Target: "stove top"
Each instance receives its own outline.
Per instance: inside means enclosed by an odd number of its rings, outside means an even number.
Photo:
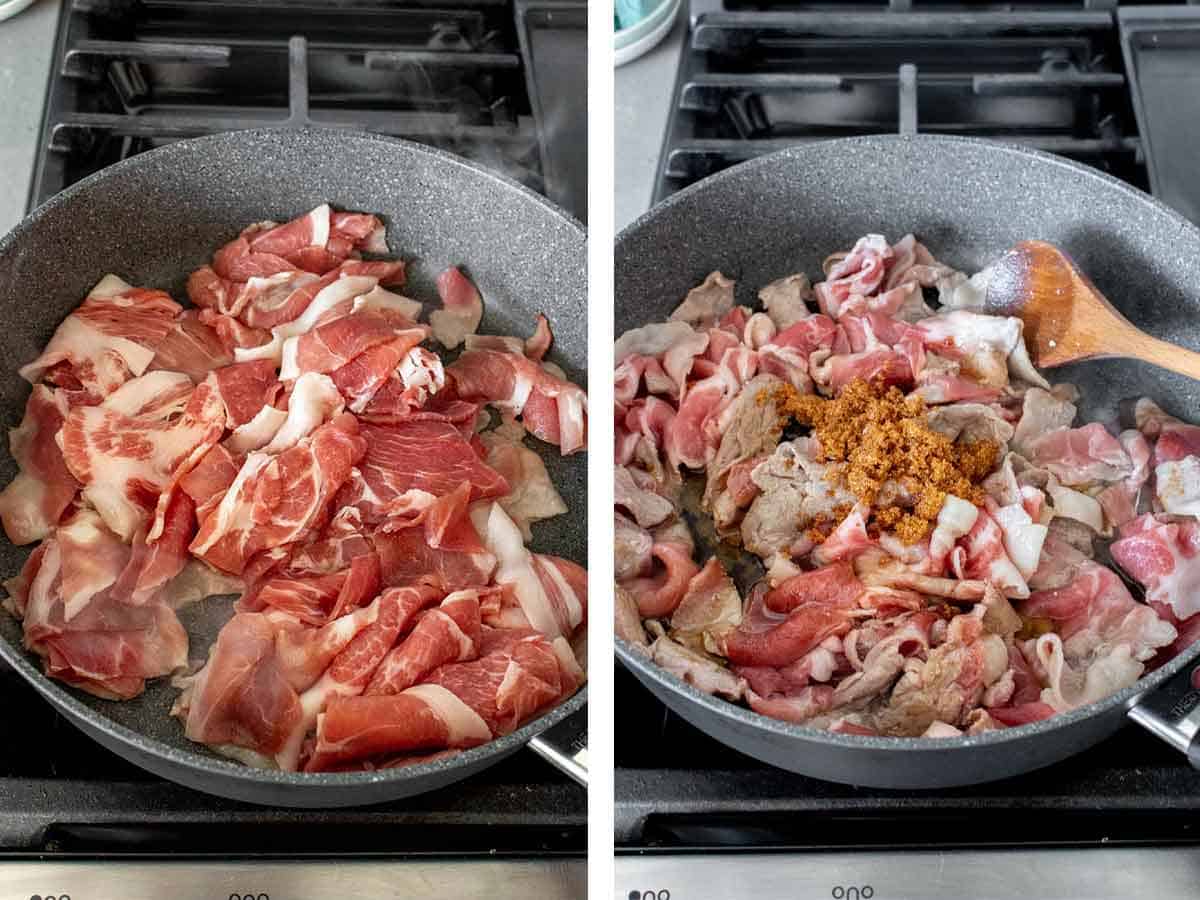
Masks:
[[[730,165],[796,143],[869,133],[926,131],[1006,140],[1068,156],[1152,192],[1200,222],[1194,139],[1179,132],[1199,121],[1200,7],[1141,7],[1102,0],[1053,3],[958,4],[933,0],[893,0],[889,3],[769,3],[752,0],[694,0],[660,161],[655,201]],[[1130,728],[1089,751],[1042,771],[988,785],[940,791],[883,791],[818,781],[767,766],[718,743],[671,713],[619,666],[616,675],[615,819],[619,897],[660,900],[665,896],[719,896],[728,881],[741,896],[842,897],[957,896],[1119,896],[1129,872],[1145,870],[1146,857],[1096,855],[1116,848],[1178,845],[1190,874],[1200,872],[1200,776],[1179,753]],[[1093,856],[1076,856],[1073,871],[1108,872],[1107,881],[1030,880],[1055,867],[1066,871],[1065,858],[1044,857],[1035,866],[1027,851],[1066,846],[1091,848]],[[1156,896],[1191,896],[1195,886],[1159,880],[1153,881]],[[907,876],[929,865],[959,873],[933,884]],[[964,881],[961,873],[997,870],[1011,876],[1003,883]],[[821,851],[804,857],[751,855],[785,850]]]
[[[586,35],[584,0],[428,0],[404,4],[375,0],[70,0],[61,16],[30,206],[111,163],[177,139],[234,129],[277,126],[358,128],[432,144],[501,170],[584,217],[586,164],[585,56],[576,51]],[[34,854],[60,863],[83,856],[116,858],[129,853],[177,858],[184,854],[232,856],[335,854],[475,859],[522,858],[572,861],[568,878],[555,862],[552,881],[573,887],[561,896],[577,896],[586,836],[586,791],[530,751],[521,752],[466,782],[407,800],[367,808],[299,812],[234,803],[175,786],[126,763],[77,731],[14,673],[0,662],[0,734],[18,729],[25,739],[0,741],[0,864]],[[0,865],[0,897],[24,882],[11,866]],[[71,891],[42,884],[38,893],[103,896],[94,889]],[[546,886],[517,866],[513,884]]]
[[[1200,775],[1180,754],[1138,729],[1126,729],[1091,750],[1039,772],[986,785],[936,791],[907,791],[860,788],[816,780],[768,766],[722,745],[665,708],[624,669],[617,667],[615,693],[620,722],[615,745],[616,843],[619,850],[702,851],[872,849],[989,847],[1043,845],[1110,846],[1125,844],[1200,842]]]
[[[585,57],[577,51],[585,37],[585,0],[427,0],[407,4],[370,0],[71,0],[62,14],[29,206],[115,161],[181,138],[255,127],[340,127],[366,130],[438,146],[502,172],[555,200],[581,219],[586,215],[586,107],[576,101],[586,94]]]
[[[718,743],[668,710],[619,666],[614,687],[620,727],[616,731],[614,787],[617,897],[623,900],[669,900],[676,898],[758,897],[767,900],[832,897],[836,900],[963,898],[1004,900],[1153,897],[1174,900],[1194,897],[1200,870],[1200,774],[1179,754],[1137,728],[1128,728],[1090,750],[1044,770],[991,784],[938,791],[907,791],[860,788],[816,780],[768,766]]]
[[[954,3],[943,0],[892,0],[888,2],[756,2],[752,0],[691,0],[691,26],[680,64],[654,192],[655,202],[700,179],[736,163],[797,143],[863,134],[919,131],[1005,140],[1078,160],[1152,192],[1194,220],[1200,220],[1200,188],[1193,177],[1195,140],[1200,133],[1200,77],[1200,8],[1175,4],[1147,7],[1108,0],[1061,2]]]
[[[454,854],[462,857],[528,853],[542,857],[582,854],[586,841],[586,794],[579,786],[530,751],[523,751],[472,778],[440,790],[388,804],[342,810],[301,811],[263,807],[216,798],[167,782],[130,764],[98,745],[63,718],[12,670],[0,667],[0,721],[34,739],[0,741],[0,863],[9,855],[36,853],[44,858],[65,859],[80,855],[215,853],[224,856],[274,854]]]
[[[884,900],[1076,898],[1194,898],[1200,873],[1200,774],[1178,753],[1137,728],[1127,728],[1090,750],[1043,770],[990,784],[935,791],[865,789],[820,781],[765,765],[716,741],[669,711],[618,664],[615,680],[615,896],[621,900],[751,897],[767,900]],[[1071,157],[1147,190],[1200,223],[1194,142],[1177,130],[1200,120],[1179,108],[1200,98],[1200,8],[1100,9],[1105,3],[1061,4],[1054,10],[1024,2],[977,12],[943,3],[893,2],[888,11],[840,4],[758,4],[733,0],[694,0],[656,183],[656,201],[723,168],[797,142],[868,133],[929,131],[1010,140]]]

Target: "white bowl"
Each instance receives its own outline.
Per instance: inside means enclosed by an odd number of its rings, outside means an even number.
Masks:
[[[35,0],[0,0],[0,22],[15,15],[32,4]]]
[[[675,22],[682,0],[662,0],[652,12],[633,26],[617,31],[614,36],[615,65],[620,66],[643,55],[663,40]]]

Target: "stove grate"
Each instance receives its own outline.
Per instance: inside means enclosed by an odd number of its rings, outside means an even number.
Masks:
[[[731,165],[796,144],[864,134],[926,132],[997,139],[1073,158],[1148,190],[1151,186],[1142,121],[1158,108],[1135,89],[1121,52],[1125,29],[1135,27],[1116,15],[1117,2],[962,4],[934,2],[764,4],[731,0],[692,0],[690,33],[682,56],[655,189],[655,201]],[[1192,6],[1178,13],[1193,27],[1200,27],[1200,10]],[[1173,172],[1179,167],[1159,166],[1158,171]]]
[[[311,126],[356,128],[435,145],[496,169],[545,194],[547,187],[536,117],[531,106],[513,9],[505,0],[451,0],[400,5],[374,0],[332,3],[237,0],[74,0],[63,13],[42,134],[43,145],[29,202],[36,206],[68,185],[120,159],[180,139],[238,129]]]

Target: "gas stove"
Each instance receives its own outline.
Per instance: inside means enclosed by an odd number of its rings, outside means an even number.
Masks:
[[[406,5],[374,0],[267,0],[72,0],[61,18],[29,205],[37,205],[65,187],[113,162],[171,141],[224,131],[263,127],[340,127],[365,130],[437,146],[500,171],[549,197],[582,219],[586,213],[586,110],[577,97],[586,96],[586,5],[584,0],[433,0]]]
[[[322,896],[326,894],[376,896],[370,888],[388,878],[395,892],[405,883],[447,885],[447,896],[576,898],[583,895],[585,879],[586,792],[527,749],[471,779],[431,793],[383,805],[350,809],[306,811],[255,806],[203,795],[155,777],[113,755],[69,724],[12,670],[0,666],[0,719],[6,723],[5,735],[25,736],[0,742],[0,896],[161,897],[165,888],[182,900],[218,896]],[[337,860],[336,869],[319,861]]]
[[[566,98],[584,93],[585,5],[579,0],[449,0],[406,4],[360,0],[255,3],[248,0],[73,0],[62,11],[30,206],[111,163],[174,140],[233,129],[279,126],[356,128],[424,142],[458,153],[524,182],[582,216],[586,197],[586,125],[582,110],[564,110]],[[528,749],[463,783],[403,801],[347,810],[295,811],[240,804],[197,793],[136,769],[78,732],[10,669],[0,666],[0,897],[179,896],[382,896],[381,885],[408,897],[440,885],[445,896],[575,898],[585,891],[586,791]],[[270,861],[288,861],[286,872]]]
[[[1107,0],[959,4],[930,0],[895,0],[873,3],[767,3],[750,0],[691,0],[690,26],[677,76],[654,192],[654,201],[733,164],[797,143],[864,134],[920,131],[1004,140],[1076,159],[1152,192],[1194,220],[1200,220],[1200,188],[1193,176],[1200,100],[1200,9],[1190,5],[1144,6]]]
[[[914,897],[1192,897],[1200,874],[1200,776],[1184,758],[1141,732],[1126,730],[1091,750],[1043,771],[993,784],[939,791],[885,791],[823,782],[769,767],[718,743],[670,712],[619,666],[616,674],[615,819],[617,897],[633,900],[727,897],[864,899]],[[912,0],[877,3],[768,3],[751,0],[693,0],[655,181],[655,202],[724,168],[786,146],[858,134],[923,131],[1005,140],[1067,156],[1149,191],[1191,218],[1200,221],[1194,129],[1200,104],[1200,7],[1147,7],[1110,2],[967,4]]]
[[[617,897],[632,900],[743,897],[854,900],[910,898],[1061,898],[1194,897],[1200,870],[1200,775],[1182,756],[1138,729],[1127,729],[1083,754],[1029,775],[981,786],[935,791],[891,791],[834,784],[775,769],[720,744],[666,709],[625,670],[617,669],[615,693],[620,727],[616,733],[614,787]]]

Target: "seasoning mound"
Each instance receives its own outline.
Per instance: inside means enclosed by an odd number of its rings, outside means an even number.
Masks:
[[[995,467],[1000,447],[992,440],[956,443],[928,427],[926,403],[918,396],[906,396],[896,388],[859,380],[853,381],[834,399],[801,393],[789,385],[776,389],[771,398],[780,414],[812,428],[821,461],[832,463],[831,476],[872,509],[871,525],[894,532],[906,544],[921,541],[932,529],[947,493],[981,506],[986,494],[978,484]]]

